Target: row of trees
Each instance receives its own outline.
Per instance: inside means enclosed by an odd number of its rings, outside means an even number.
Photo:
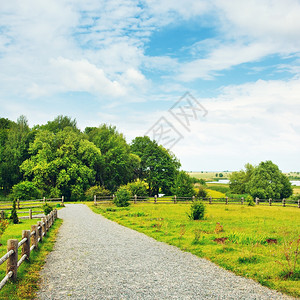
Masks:
[[[31,194],[35,196],[39,194],[49,197],[57,197],[63,195],[68,199],[73,200],[82,199],[86,191],[91,187],[97,185],[107,189],[111,192],[115,192],[120,186],[139,179],[147,183],[149,196],[160,193],[169,194],[179,171],[180,163],[172,153],[147,137],[137,137],[129,145],[122,134],[118,132],[114,126],[104,124],[98,127],[88,127],[82,132],[78,128],[75,120],[65,116],[60,116],[44,125],[37,125],[30,129],[26,117],[22,116],[15,122],[4,118],[0,119],[0,186],[4,194]]]

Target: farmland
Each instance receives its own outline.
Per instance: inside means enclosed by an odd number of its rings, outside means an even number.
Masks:
[[[124,208],[117,208],[110,205],[95,206],[88,204],[92,209],[110,219],[148,235],[156,239],[178,247],[185,251],[188,251],[196,255],[210,260],[223,267],[240,275],[251,278],[271,288],[296,296],[300,296],[299,283],[299,258],[295,257],[296,242],[300,235],[300,210],[293,208],[289,208],[261,206],[251,207],[247,206],[221,205],[207,205],[206,219],[202,221],[191,221],[187,216],[189,205],[177,204],[161,205],[147,204],[139,204]],[[291,262],[296,264],[295,270],[291,270]]]

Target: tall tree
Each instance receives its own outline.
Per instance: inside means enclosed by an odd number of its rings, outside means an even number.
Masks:
[[[22,163],[21,169],[24,174],[25,179],[33,181],[39,189],[43,191],[46,195],[55,197],[63,195],[68,199],[77,200],[83,197],[85,190],[95,183],[95,179],[96,171],[101,167],[102,161],[101,152],[94,144],[83,138],[84,137],[67,126],[65,129],[60,131],[56,134],[47,130],[41,130],[37,133],[36,137],[29,150],[31,157]]]
[[[103,167],[97,173],[97,180],[102,185],[112,191],[116,191],[118,187],[131,181],[135,178],[134,171],[139,168],[140,161],[139,157],[130,152],[130,147],[127,143],[123,135],[116,130],[116,127],[104,124],[97,128],[95,127],[89,127],[84,130],[90,141],[94,143],[101,151],[103,159]]]
[[[263,199],[273,198],[274,199],[281,199],[285,197],[289,197],[293,192],[291,184],[286,176],[279,170],[278,166],[271,161],[267,161],[265,162],[261,162],[253,171],[251,175],[250,179],[246,184],[246,191],[253,197],[257,197]]]
[[[16,123],[2,119],[2,126],[5,127],[1,129],[0,164],[0,180],[5,194],[9,193],[9,192],[13,185],[19,182],[22,178],[19,167],[23,161],[29,157],[28,150],[30,142],[32,138],[31,131],[28,125],[28,122],[25,116],[20,116]]]
[[[140,167],[138,171],[138,175],[140,179],[144,179],[148,183],[150,196],[157,195],[160,191],[166,194],[170,194],[172,187],[180,166],[180,163],[173,154],[163,147],[158,145],[155,141],[152,141],[149,137],[146,136],[142,137],[137,137],[132,141],[131,148],[132,153],[138,155],[141,159],[141,163]]]

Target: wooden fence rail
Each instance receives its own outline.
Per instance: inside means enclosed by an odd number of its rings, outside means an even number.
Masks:
[[[232,198],[228,197],[218,198],[207,197],[203,198],[196,198],[195,196],[191,197],[177,197],[176,195],[167,197],[163,197],[159,198],[158,196],[150,197],[140,197],[135,195],[130,201],[135,204],[140,203],[145,203],[163,204],[190,203],[196,200],[201,200],[210,204],[217,204],[224,203],[225,205],[232,204],[238,204],[243,205],[247,203],[243,197],[239,198]],[[272,205],[279,205],[285,207],[296,207],[300,208],[300,199],[296,200],[280,199],[263,199],[255,198],[255,204],[258,205],[262,204],[271,206]],[[112,203],[114,199],[114,195],[108,196],[102,197],[94,196],[94,205],[96,206],[99,204]]]
[[[6,283],[10,280],[15,281],[17,278],[17,273],[18,269],[25,260],[30,260],[30,253],[34,250],[38,250],[38,243],[42,241],[44,237],[57,218],[57,211],[56,209],[51,212],[36,225],[32,225],[30,230],[22,230],[22,238],[21,242],[16,239],[9,239],[7,242],[7,253],[0,258],[0,266],[7,260],[6,275],[0,283],[0,291]],[[22,247],[21,257],[18,261],[18,249]]]
[[[40,207],[42,203],[43,204],[44,204],[48,202],[55,203],[64,203],[64,196],[63,196],[59,198],[45,198],[45,197],[41,199],[23,200],[21,200],[17,199],[16,203],[16,207],[17,209],[28,208],[33,208]],[[12,207],[13,202],[11,201],[1,201],[0,204],[0,210],[10,210]]]

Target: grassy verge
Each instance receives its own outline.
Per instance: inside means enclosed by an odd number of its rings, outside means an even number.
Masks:
[[[226,269],[243,276],[251,278],[266,286],[294,296],[300,296],[299,278],[300,272],[300,264],[299,257],[295,261],[296,242],[300,235],[300,208],[258,206],[253,207],[236,205],[207,205],[206,221],[190,221],[187,216],[190,206],[181,204],[156,205],[152,204],[142,204],[132,205],[127,208],[119,208],[109,205],[105,205],[94,207],[92,203],[87,204],[94,212],[99,213],[112,220],[146,234],[156,239],[178,247],[199,256],[210,260]],[[288,276],[289,271],[294,263],[296,264],[293,276]]]
[[[45,262],[45,259],[48,253],[52,251],[59,228],[62,223],[62,219],[57,219],[44,239],[42,243],[39,243],[39,250],[31,252],[30,262],[24,262],[18,270],[18,278],[16,283],[8,282],[0,292],[0,299],[12,299],[16,300],[27,299],[34,299],[38,289],[39,273]],[[29,230],[31,225],[36,224],[37,220],[21,220],[23,221],[19,224],[9,226],[1,237],[0,242],[3,246],[0,246],[0,256],[4,255],[6,252],[6,248],[7,240],[12,238],[21,239],[22,230]],[[6,263],[0,266],[0,277],[1,281],[5,275]]]

